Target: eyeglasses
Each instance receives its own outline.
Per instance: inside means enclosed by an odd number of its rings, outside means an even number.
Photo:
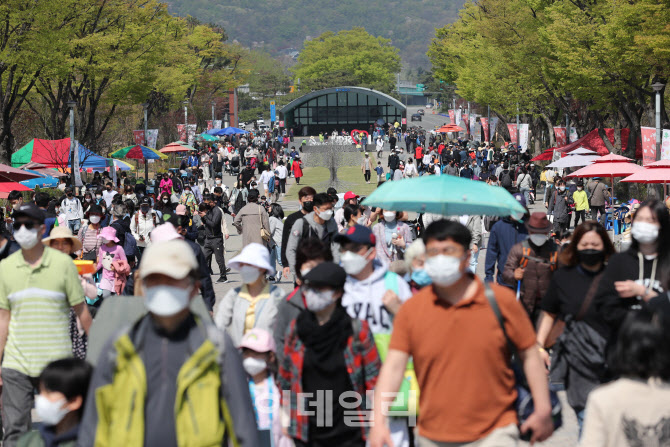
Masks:
[[[32,230],[37,224],[36,222],[32,221],[15,221],[13,224],[14,231],[18,231],[23,225],[28,230]]]

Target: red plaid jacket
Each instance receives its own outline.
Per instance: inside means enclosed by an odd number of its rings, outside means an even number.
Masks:
[[[279,368],[278,382],[282,391],[282,406],[290,408],[290,424],[288,428],[289,435],[304,442],[309,442],[308,428],[309,424],[309,416],[302,414],[298,414],[298,408],[314,411],[314,407],[308,407],[304,399],[299,406],[298,398],[299,394],[304,392],[302,386],[302,371],[305,353],[305,346],[298,336],[296,329],[296,320],[293,320],[287,331],[283,361]],[[362,396],[362,402],[357,410],[358,416],[356,420],[360,422],[371,420],[363,416],[363,411],[367,410],[371,411],[372,402],[367,403],[366,391],[370,391],[374,389],[381,366],[381,362],[375,344],[374,339],[367,322],[352,318],[353,335],[349,337],[344,353],[346,366],[355,392]],[[368,428],[367,424],[362,424],[362,436],[366,440]],[[285,391],[290,391],[290,397],[289,402],[285,402]],[[333,396],[334,402],[339,396]]]

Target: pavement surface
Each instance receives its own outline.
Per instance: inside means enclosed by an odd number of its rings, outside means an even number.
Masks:
[[[578,429],[575,415],[566,400],[565,392],[559,392],[563,407],[563,425],[547,442],[535,444],[544,447],[568,447],[577,445]],[[215,283],[219,276],[218,266],[214,259],[212,263],[214,288],[216,295],[217,305],[229,290],[242,285],[239,274],[232,269],[227,276],[230,282],[226,284]],[[232,219],[230,215],[226,215],[229,231],[231,232],[230,237],[225,243],[225,258],[227,262],[241,250],[242,239],[232,225]],[[448,117],[432,114],[429,109],[424,109],[429,115],[425,115],[421,125],[426,129],[431,129],[435,126],[440,126],[449,120]],[[484,278],[484,262],[486,255],[486,247],[489,235],[485,234],[482,244],[483,248],[480,253],[477,274],[480,278]],[[283,207],[286,216],[298,210],[298,201],[284,201],[280,198],[279,204]],[[292,280],[282,279],[278,286],[288,293],[294,289]],[[542,200],[536,200],[535,204],[530,206],[531,211],[546,211]],[[235,177],[224,173],[223,183],[232,189]],[[287,191],[296,182],[292,178],[287,180]],[[408,117],[411,109],[415,110],[421,107],[408,108]],[[300,139],[296,139],[295,146],[300,145]],[[528,445],[526,442],[519,445]]]

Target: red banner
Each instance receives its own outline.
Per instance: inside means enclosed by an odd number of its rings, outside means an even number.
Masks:
[[[465,126],[467,129],[469,121],[469,117],[467,113],[464,112],[462,115],[462,120],[465,124],[467,126]]]
[[[450,123],[452,124],[456,124],[455,121],[455,110],[451,109],[447,111],[449,112],[448,113],[450,118]]]
[[[656,129],[651,127],[641,127],[642,144],[643,158],[643,166],[645,166],[656,161]]]
[[[145,140],[144,131],[142,130],[133,130],[135,146],[136,145],[143,145],[145,144]]]
[[[489,131],[488,118],[485,117],[481,117],[480,120],[482,128],[484,135],[484,140],[486,141],[490,141],[489,136]]]
[[[213,129],[213,121],[211,120],[208,120],[206,121],[207,127],[208,132],[209,130]]]
[[[518,140],[517,127],[516,123],[508,123],[507,125],[510,135],[511,143],[515,145],[519,144],[518,143]]]
[[[555,136],[556,140],[556,146],[559,147],[563,146],[567,144],[567,140],[566,129],[565,127],[554,127]]]
[[[187,136],[186,129],[184,124],[177,124],[179,139],[181,141],[186,142],[187,140]]]

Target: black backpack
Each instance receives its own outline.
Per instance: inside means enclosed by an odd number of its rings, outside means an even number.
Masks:
[[[238,192],[234,205],[234,211],[236,214],[244,207],[246,203],[243,197],[243,193],[242,190],[238,190]]]
[[[509,170],[503,170],[501,174],[501,186],[504,188],[511,188],[512,186],[512,179]]]

